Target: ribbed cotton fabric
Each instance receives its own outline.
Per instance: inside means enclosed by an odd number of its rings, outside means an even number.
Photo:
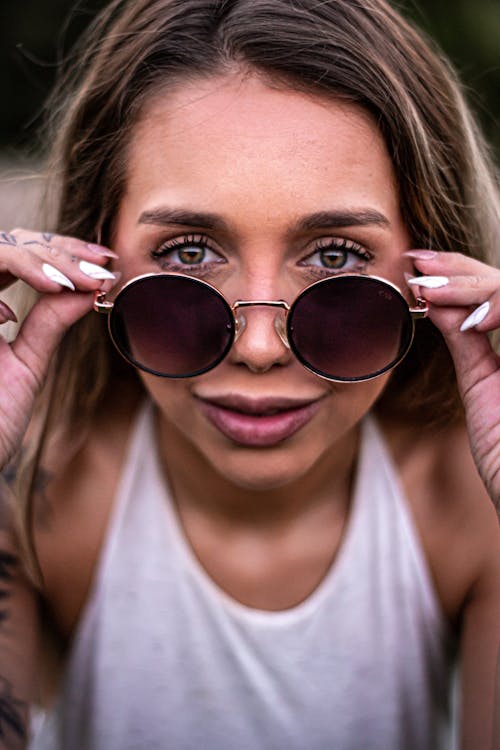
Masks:
[[[396,473],[378,428],[372,418],[364,421],[352,508],[342,545],[331,569],[316,590],[300,605],[279,613],[246,608],[223,592],[201,567],[182,532],[158,459],[152,406],[146,404],[137,419],[96,578],[75,637],[58,704],[31,745],[36,750],[433,750],[451,747],[446,725],[448,719],[451,641]]]

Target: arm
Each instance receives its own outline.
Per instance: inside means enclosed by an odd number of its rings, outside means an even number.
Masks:
[[[472,258],[449,252],[437,252],[429,258],[429,251],[412,250],[405,254],[412,259],[417,270],[433,279],[419,277],[408,282],[414,288],[420,288],[420,293],[430,304],[429,316],[444,336],[454,361],[458,385],[464,405],[471,450],[479,473],[500,517],[500,355],[493,347],[488,334],[492,334],[500,328],[500,270]]]
[[[488,750],[499,747],[500,737],[493,736],[499,731],[498,719],[495,715],[495,702],[499,701],[500,696],[495,695],[495,685],[499,677],[497,670],[500,651],[500,549],[497,542],[494,547],[489,547],[490,552],[478,577],[470,590],[463,612],[462,647],[462,750]]]
[[[35,699],[38,659],[38,595],[25,576],[15,537],[9,517],[5,488],[0,483],[0,750],[20,750],[27,747],[29,736],[29,715],[30,703]]]

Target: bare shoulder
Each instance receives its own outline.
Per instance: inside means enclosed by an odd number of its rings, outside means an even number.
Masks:
[[[406,426],[389,426],[385,431],[400,474],[401,481],[446,615],[453,623],[461,616],[464,604],[471,591],[485,580],[496,576],[500,583],[500,527],[494,507],[478,474],[471,454],[465,425],[461,424],[436,430],[431,433]]]
[[[69,461],[62,460],[54,451],[44,458],[37,483],[34,512],[34,542],[44,581],[44,593],[58,631],[65,639],[70,637],[78,620],[91,587],[96,566],[104,540],[125,457],[128,438],[137,408],[138,402],[120,398],[94,421],[85,440]]]

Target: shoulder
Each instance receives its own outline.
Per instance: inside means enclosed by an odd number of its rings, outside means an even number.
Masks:
[[[69,460],[60,457],[60,449],[53,448],[43,459],[34,500],[34,542],[43,577],[43,593],[53,615],[57,629],[64,639],[70,638],[88,596],[103,543],[125,459],[129,436],[137,412],[138,400],[121,399],[111,404],[94,420],[85,439]]]
[[[500,581],[500,528],[494,507],[478,474],[471,454],[465,425],[459,424],[430,432],[405,426],[384,426],[384,431],[397,466],[404,491],[445,613],[450,621],[457,622],[463,613],[463,607],[473,591],[495,577]]]

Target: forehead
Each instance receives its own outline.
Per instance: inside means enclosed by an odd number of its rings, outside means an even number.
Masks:
[[[276,199],[311,201],[318,209],[318,199],[331,200],[342,196],[342,204],[374,201],[385,204],[385,211],[397,210],[397,194],[393,168],[382,137],[371,117],[361,107],[284,88],[274,88],[257,77],[226,76],[182,85],[151,98],[134,130],[128,154],[127,193],[154,200],[157,192],[171,192],[203,202],[226,198],[231,191],[251,197],[253,201],[268,200],[271,191]]]

